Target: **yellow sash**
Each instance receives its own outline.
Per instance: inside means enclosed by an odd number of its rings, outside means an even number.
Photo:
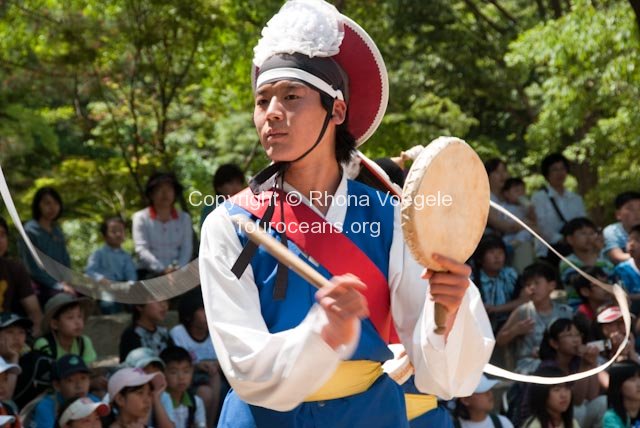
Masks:
[[[364,392],[383,374],[382,363],[366,360],[356,360],[354,361],[345,361],[341,362],[331,378],[318,390],[304,400],[305,402],[322,401],[346,397]]]
[[[405,394],[407,417],[409,421],[418,417],[437,407],[437,397],[432,395],[416,394],[409,394]]]

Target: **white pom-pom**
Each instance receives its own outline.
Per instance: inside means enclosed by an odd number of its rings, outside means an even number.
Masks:
[[[254,63],[257,67],[261,67],[265,60],[277,53],[299,53],[312,57],[328,57],[338,54],[344,35],[344,30],[340,14],[334,6],[322,0],[289,0],[267,24],[262,31],[262,37],[254,49]]]

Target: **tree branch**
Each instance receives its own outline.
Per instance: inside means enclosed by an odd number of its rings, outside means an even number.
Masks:
[[[489,2],[495,6],[498,11],[510,21],[514,24],[518,24],[516,18],[512,15],[501,5],[500,4],[498,0],[488,0]]]
[[[488,24],[492,28],[499,33],[503,34],[507,31],[502,28],[482,13],[471,0],[464,0],[464,2],[476,18],[477,20],[482,21]]]

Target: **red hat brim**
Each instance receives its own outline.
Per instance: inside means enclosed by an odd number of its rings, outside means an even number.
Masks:
[[[359,146],[372,136],[380,124],[382,120],[387,107],[389,95],[389,85],[387,71],[381,54],[371,37],[355,22],[346,16],[341,15],[344,26],[344,36],[339,53],[332,57],[341,67],[348,77],[349,81],[348,128]],[[255,86],[259,70],[254,64],[252,68],[252,84]]]

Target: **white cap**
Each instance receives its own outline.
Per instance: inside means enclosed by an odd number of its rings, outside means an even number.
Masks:
[[[5,358],[0,357],[0,373],[3,373],[8,371],[12,371],[17,375],[19,375],[22,371],[20,367],[16,364],[8,363],[3,359]]]
[[[0,426],[4,426],[6,424],[10,423],[14,423],[16,419],[14,416],[5,415],[1,415],[3,416],[0,416]]]
[[[108,383],[108,392],[110,401],[113,401],[118,393],[125,387],[133,387],[143,385],[150,382],[156,390],[164,390],[166,386],[165,376],[159,372],[147,374],[140,368],[122,368],[112,375]]]
[[[95,402],[87,397],[83,397],[74,401],[62,414],[59,419],[59,424],[61,427],[71,421],[82,419],[90,415],[95,411],[97,411],[100,417],[106,416],[110,410],[108,404],[101,402]]]
[[[489,379],[483,374],[480,381],[479,385],[475,389],[474,393],[483,393],[488,391],[492,389],[495,385],[499,383],[499,380],[491,380]]]

